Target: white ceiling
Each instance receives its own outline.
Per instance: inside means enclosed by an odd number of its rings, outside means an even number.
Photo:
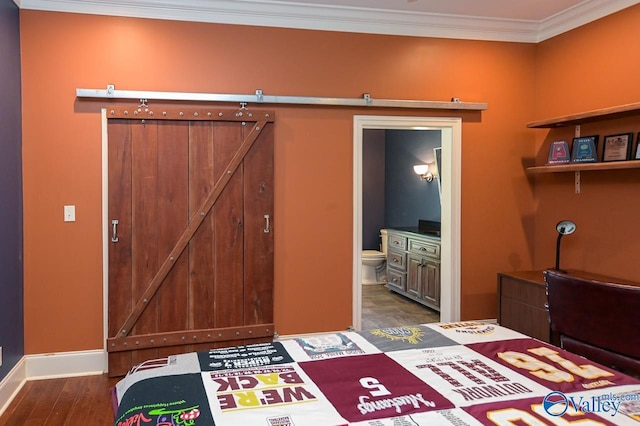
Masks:
[[[300,3],[321,5],[342,6],[386,10],[436,14],[463,15],[471,16],[539,21],[550,17],[564,10],[582,3],[583,0],[465,0],[338,0],[282,0],[286,3]]]
[[[322,30],[464,39],[506,41],[535,43],[552,37],[640,2],[640,0],[13,0],[22,9],[27,9],[163,19]]]

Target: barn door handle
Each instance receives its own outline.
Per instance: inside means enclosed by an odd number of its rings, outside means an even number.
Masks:
[[[270,215],[266,214],[264,215],[265,223],[264,233],[269,233],[270,231]]]
[[[118,220],[113,220],[111,221],[112,227],[112,236],[111,241],[114,242],[114,243],[119,241],[119,239],[117,236],[117,226],[119,222]]]

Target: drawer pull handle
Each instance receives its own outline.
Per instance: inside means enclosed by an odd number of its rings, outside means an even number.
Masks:
[[[398,281],[397,278],[392,278],[394,279],[391,281],[396,282]]]
[[[393,262],[397,263],[398,261],[398,259],[397,258],[393,258]]]
[[[424,247],[421,247],[420,250],[422,251],[426,251],[428,250]]]

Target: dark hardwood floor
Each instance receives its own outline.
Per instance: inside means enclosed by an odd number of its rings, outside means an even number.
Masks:
[[[430,309],[394,292],[390,292],[384,285],[366,285],[362,287],[362,329],[369,329],[391,327],[415,324],[439,322],[440,318],[439,313]]]
[[[113,425],[114,417],[109,389],[118,381],[105,375],[93,375],[78,377],[28,381],[19,392],[7,409],[0,417],[0,426],[104,426]]]
[[[113,425],[114,417],[111,404],[110,389],[119,380],[103,375],[88,376],[31,381],[27,382],[0,418],[0,426],[106,426]],[[381,328],[422,323],[439,322],[439,314],[402,296],[389,291],[382,285],[363,286],[362,317],[362,329]]]

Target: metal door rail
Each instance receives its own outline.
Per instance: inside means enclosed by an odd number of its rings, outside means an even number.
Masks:
[[[76,89],[76,97],[81,98],[135,99],[139,99],[143,105],[149,100],[219,102],[237,102],[243,104],[251,103],[262,104],[290,104],[336,106],[370,107],[405,108],[428,109],[463,110],[482,111],[488,108],[487,103],[473,102],[462,102],[457,98],[453,98],[449,101],[404,100],[390,99],[374,99],[367,93],[361,98],[347,98],[313,97],[266,95],[259,89],[253,94],[224,94],[152,91],[116,90],[114,85],[108,85],[106,89]]]

